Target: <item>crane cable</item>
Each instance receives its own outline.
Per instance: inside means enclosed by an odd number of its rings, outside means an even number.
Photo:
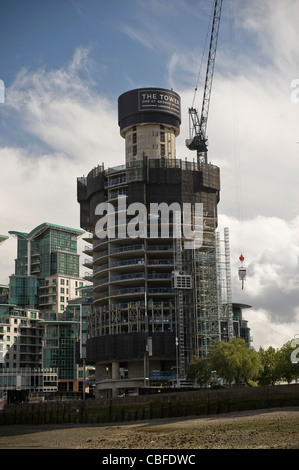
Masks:
[[[199,83],[204,58],[208,40],[210,36],[210,32],[213,14],[214,7],[213,5],[212,10],[210,16],[208,28],[206,35],[205,42],[202,55],[201,61],[198,74],[197,77],[196,85],[193,98],[192,104],[192,108],[194,108],[194,105],[197,91]]]
[[[239,134],[239,129],[238,125],[239,121],[238,112],[238,93],[236,63],[236,46],[233,22],[235,17],[234,0],[231,0],[231,18],[229,31],[231,44],[231,55],[230,59],[231,61],[232,79],[231,83],[232,89],[232,105],[233,137],[233,149],[234,171],[236,199],[236,216],[238,223],[238,243],[241,255],[240,260],[242,261],[244,250],[244,231],[243,224],[244,218],[243,211],[241,175],[240,157]]]

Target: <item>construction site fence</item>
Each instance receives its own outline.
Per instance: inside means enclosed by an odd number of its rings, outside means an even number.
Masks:
[[[59,401],[51,401],[35,403],[26,403],[7,405],[0,411],[0,425],[29,425],[70,424],[74,425],[83,424],[99,424],[181,417],[195,417],[242,411],[299,406],[299,384],[237,389],[202,390],[183,392],[166,393],[107,399],[80,400],[63,402]]]

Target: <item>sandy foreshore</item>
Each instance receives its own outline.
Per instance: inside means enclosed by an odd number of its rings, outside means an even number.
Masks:
[[[41,425],[31,426],[21,425],[0,426],[0,449],[299,449],[299,407],[279,409],[248,411],[202,417],[176,418],[103,425],[66,425]]]

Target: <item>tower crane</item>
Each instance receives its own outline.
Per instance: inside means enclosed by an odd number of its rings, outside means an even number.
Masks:
[[[186,140],[186,146],[191,150],[196,150],[197,154],[197,159],[198,169],[201,169],[203,163],[207,163],[208,140],[206,133],[209,109],[211,94],[214,72],[216,54],[221,16],[222,6],[223,0],[214,0],[213,9],[213,19],[207,67],[203,97],[202,110],[199,118],[197,110],[193,107],[194,99],[191,108],[189,108],[189,139]],[[246,269],[243,265],[244,257],[242,253],[239,258],[241,265],[238,270],[240,279],[242,283],[242,290],[244,287],[244,282],[246,279]],[[195,94],[197,90],[197,86],[195,87]]]
[[[214,7],[212,28],[210,41],[209,52],[207,67],[204,90],[201,116],[199,117],[196,109],[192,106],[189,110],[189,124],[190,138],[186,140],[186,146],[191,150],[197,150],[197,161],[199,169],[202,163],[207,163],[207,154],[208,140],[206,134],[207,123],[213,78],[216,53],[222,6],[223,0],[214,0]]]

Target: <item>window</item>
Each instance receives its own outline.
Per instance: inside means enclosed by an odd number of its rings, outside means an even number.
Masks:
[[[65,284],[65,280],[64,279],[60,279],[60,284],[63,285]]]
[[[64,294],[65,292],[64,288],[61,288],[60,291],[61,294]]]
[[[64,296],[61,296],[60,298],[60,302],[64,302]]]

